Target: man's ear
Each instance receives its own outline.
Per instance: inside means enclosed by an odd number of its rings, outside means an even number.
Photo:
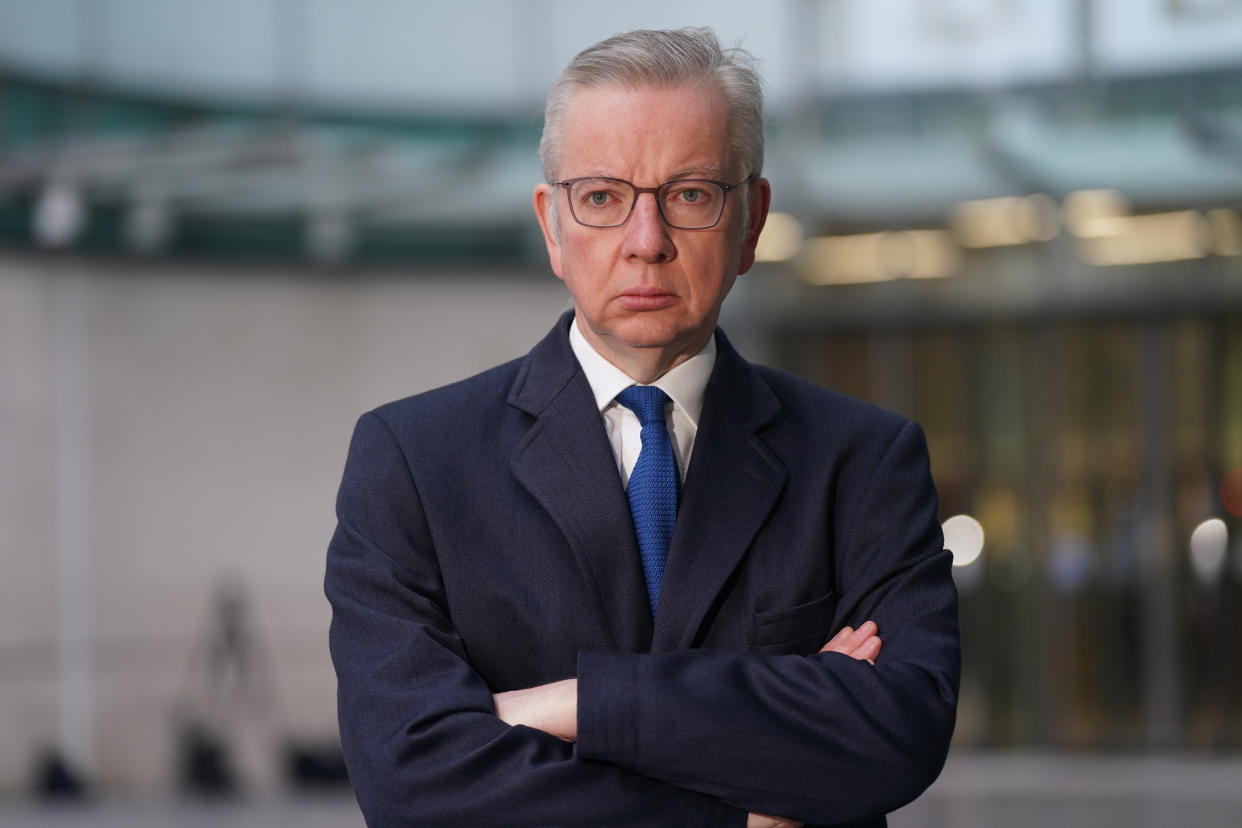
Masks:
[[[752,182],[748,188],[749,208],[747,225],[740,250],[739,275],[747,272],[754,264],[757,244],[768,215],[771,199],[771,189],[769,180],[761,177]]]
[[[562,278],[560,232],[558,211],[554,209],[553,204],[557,194],[552,185],[541,182],[535,187],[533,195],[533,207],[543,235],[551,267],[558,278]]]

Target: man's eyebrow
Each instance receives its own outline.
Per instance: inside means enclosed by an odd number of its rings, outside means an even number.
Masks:
[[[663,181],[670,181],[686,179],[706,179],[715,180],[723,176],[723,166],[715,164],[705,164],[681,168],[669,174]],[[616,180],[627,180],[614,174],[596,170],[573,178],[604,178]]]
[[[683,168],[672,173],[667,180],[673,180],[689,178],[719,177],[722,173],[722,166],[714,164],[709,164]]]

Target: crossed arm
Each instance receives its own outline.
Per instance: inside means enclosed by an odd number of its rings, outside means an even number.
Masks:
[[[545,732],[567,742],[576,742],[578,705],[577,678],[563,680],[530,688],[493,694],[497,716],[509,725],[525,725]],[[820,653],[835,652],[874,664],[882,648],[877,626],[873,621],[867,621],[856,630],[847,626],[840,631],[820,649]],[[796,828],[803,823],[751,812],[748,816],[747,828]]]
[[[530,688],[493,694],[497,716],[510,725],[523,725],[541,730],[567,742],[577,741],[577,717],[578,707],[577,678],[570,678]],[[840,631],[820,649],[820,653],[835,652],[873,663],[883,646],[876,624],[868,620],[856,630],[847,626]]]
[[[904,474],[922,441],[901,440],[892,457],[867,466],[882,485],[870,498],[839,503],[838,511],[869,516],[840,541],[843,591],[833,598],[833,617],[873,619],[884,631],[883,658],[877,631],[866,624],[837,636],[817,654],[768,654],[723,649],[635,653],[576,648],[576,670],[564,664],[530,671],[533,675],[576,675],[568,682],[494,696],[483,673],[486,650],[470,651],[456,621],[492,624],[478,640],[506,642],[509,631],[491,614],[450,616],[442,560],[460,567],[476,560],[438,555],[419,491],[390,428],[373,415],[360,422],[338,501],[339,524],[328,554],[325,590],[333,605],[332,652],[338,670],[341,735],[353,785],[370,825],[477,824],[480,814],[505,814],[513,824],[762,825],[760,813],[782,813],[812,823],[846,821],[894,809],[919,793],[939,771],[951,731],[957,667],[956,614],[947,553],[943,554],[924,465]],[[460,583],[487,583],[467,569],[448,574]]]

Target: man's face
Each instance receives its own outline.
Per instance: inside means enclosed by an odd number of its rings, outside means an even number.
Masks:
[[[624,370],[642,365],[662,373],[702,349],[715,328],[720,308],[737,275],[748,270],[754,261],[754,248],[767,213],[769,194],[768,182],[762,179],[728,193],[722,218],[713,228],[694,230],[672,229],[662,219],[653,194],[640,195],[626,223],[609,229],[581,226],[572,217],[564,188],[540,184],[533,199],[554,271],[573,295],[581,332],[601,354]],[[677,178],[699,178],[738,184],[743,176],[741,160],[729,157],[726,105],[718,90],[708,87],[610,87],[577,89],[570,99],[562,120],[559,180],[590,176],[623,179],[641,187],[654,187]],[[747,227],[742,228],[745,198],[751,199]],[[553,198],[559,202],[555,216],[551,209]]]

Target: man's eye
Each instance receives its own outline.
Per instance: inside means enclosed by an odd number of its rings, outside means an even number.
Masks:
[[[711,199],[710,193],[705,188],[694,186],[687,186],[678,188],[669,193],[669,201],[675,205],[689,206],[701,204]]]
[[[606,206],[610,200],[610,194],[604,191],[596,191],[588,194],[587,199],[591,206],[595,206],[599,207]]]

